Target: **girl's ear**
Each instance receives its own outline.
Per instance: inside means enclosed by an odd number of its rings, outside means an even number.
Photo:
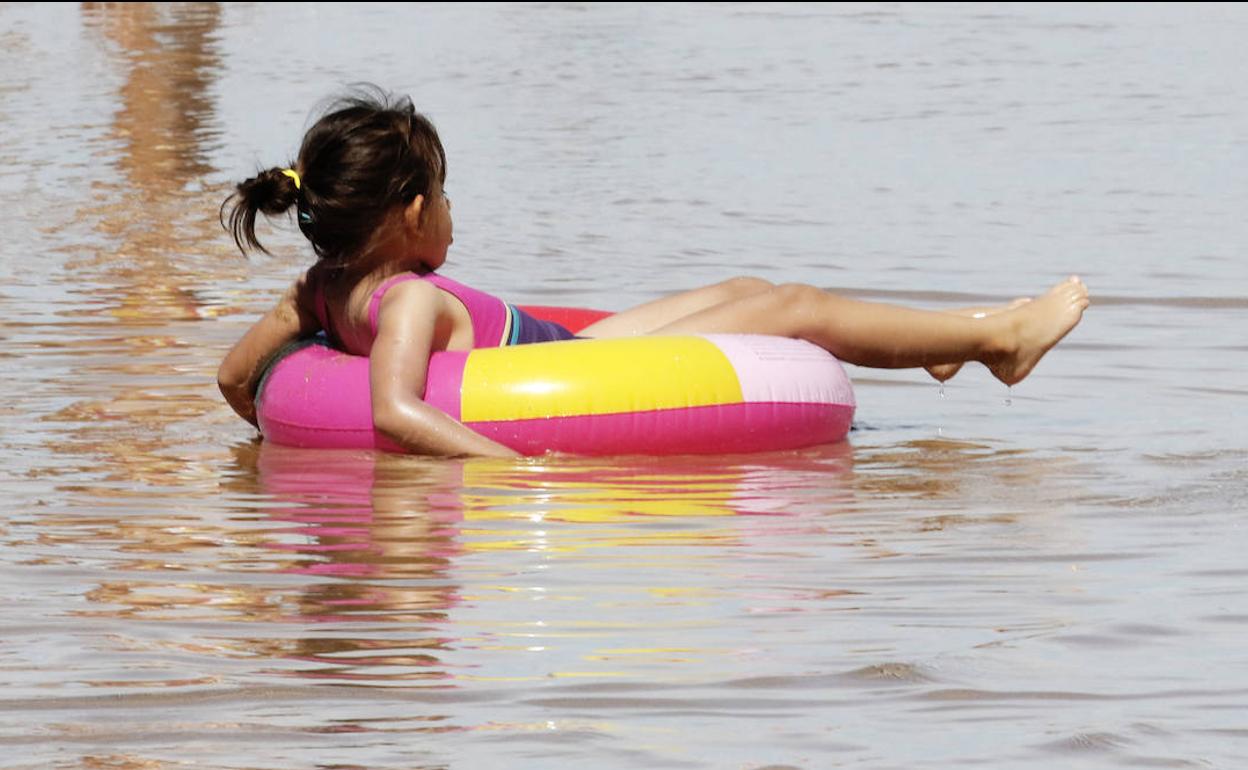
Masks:
[[[403,211],[404,222],[405,226],[413,232],[419,232],[421,228],[421,216],[423,209],[423,205],[425,197],[419,193]]]

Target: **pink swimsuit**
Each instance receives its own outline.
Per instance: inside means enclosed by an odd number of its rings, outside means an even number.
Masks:
[[[404,272],[387,279],[374,292],[369,303],[369,319],[371,335],[375,338],[377,333],[381,300],[392,286],[408,280],[425,280],[456,297],[467,309],[472,324],[474,348],[503,346],[572,339],[575,335],[559,324],[538,319],[495,297],[434,273],[420,274]],[[316,290],[316,312],[323,329],[329,333],[328,314],[322,285],[318,283]]]

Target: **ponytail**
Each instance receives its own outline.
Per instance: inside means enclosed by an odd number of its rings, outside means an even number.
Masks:
[[[270,216],[282,214],[298,203],[300,191],[296,176],[286,173],[290,169],[270,168],[237,185],[236,190],[222,205],[220,216],[222,225],[232,236],[239,250],[245,254],[250,250],[257,250],[266,254],[270,254],[258,240],[255,231],[255,222],[258,211]]]

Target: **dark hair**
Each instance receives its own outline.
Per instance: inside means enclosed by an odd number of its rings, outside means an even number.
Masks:
[[[407,97],[396,99],[375,86],[364,86],[335,101],[305,134],[297,161],[290,166],[300,177],[300,185],[281,168],[270,168],[237,185],[236,190],[221,206],[221,221],[242,252],[255,248],[268,254],[255,235],[256,212],[272,216],[296,207],[298,226],[311,243],[318,259],[333,265],[344,265],[370,250],[389,216],[421,194],[428,198],[441,188],[446,176],[445,152],[433,124],[417,111]]]

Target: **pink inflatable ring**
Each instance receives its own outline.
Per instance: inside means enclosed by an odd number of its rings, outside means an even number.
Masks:
[[[481,434],[527,455],[555,452],[589,455],[642,454],[714,454],[795,449],[844,440],[856,408],[852,387],[840,363],[824,350],[803,341],[755,335],[700,335],[581,340],[434,353],[430,361],[424,400]],[[373,428],[367,359],[333,350],[320,338],[300,343],[274,361],[262,381],[256,399],[259,426],[266,440],[287,446],[403,450]],[[524,308],[531,313],[577,329],[602,314],[564,309]]]

